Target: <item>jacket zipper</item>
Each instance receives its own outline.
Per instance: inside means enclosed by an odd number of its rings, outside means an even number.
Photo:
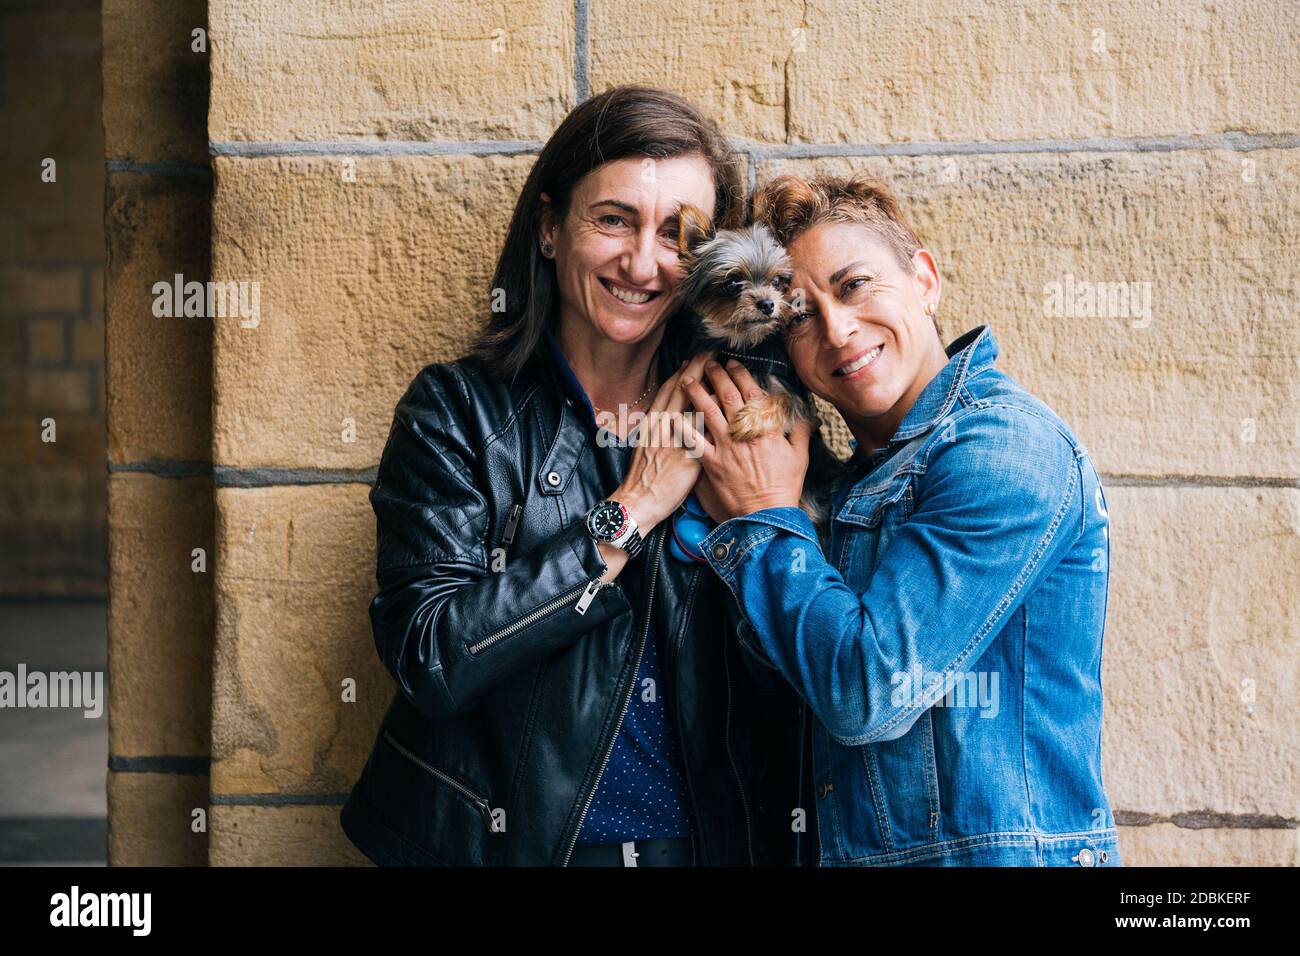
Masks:
[[[698,578],[703,569],[697,569],[689,587],[690,601],[687,606],[683,618],[683,628],[676,640],[669,645],[672,652],[670,660],[665,662],[670,671],[673,688],[673,700],[678,733],[683,725],[680,704],[680,695],[677,691],[678,674],[677,665],[679,658],[681,644],[689,628],[697,590]],[[701,824],[702,817],[695,800],[695,792],[690,772],[684,740],[682,746],[682,768],[696,823],[696,829],[699,840],[699,858],[701,862],[707,858],[707,847],[704,837],[704,828]]]
[[[562,865],[567,866],[574,850],[577,838],[594,797],[616,741],[636,687],[636,677],[647,640],[653,605],[654,594],[662,549],[663,534],[662,527],[655,540],[655,550],[646,606],[645,625],[640,638],[628,688],[618,720],[607,746],[595,781],[585,799],[581,813],[571,835],[570,840]]]
[[[800,735],[798,769],[797,779],[798,783],[795,807],[805,806],[804,774],[804,756],[808,737],[807,720],[807,707],[801,702],[799,706],[800,726]],[[796,831],[795,854],[795,866],[802,866],[803,852],[803,835]],[[814,830],[818,824],[815,817],[816,811],[815,803],[809,801],[808,805],[814,818]],[[820,859],[814,859],[814,865],[820,865]],[[809,833],[810,848],[814,837]],[[806,826],[804,833],[808,832]]]
[[[509,513],[501,540],[501,546],[506,549],[513,543],[523,508],[520,504],[516,503],[512,507]]]
[[[724,672],[727,690],[727,706],[724,738],[729,761],[740,792],[745,821],[748,853],[751,867],[756,865],[754,861],[749,807],[742,780],[735,761],[731,746],[730,732],[732,704],[732,689],[727,649],[724,645],[723,650]]]
[[[383,735],[391,745],[409,759],[438,779],[444,782],[455,789],[476,805],[489,830],[492,831],[492,821],[491,808],[488,800],[446,773],[436,768],[424,760],[397,741],[386,728]]]
[[[603,582],[599,576],[561,594],[508,625],[488,635],[467,648],[470,654],[476,654],[501,640],[526,628],[565,604],[581,592],[581,596],[574,606],[578,614],[585,614],[591,602],[602,587],[609,586],[610,582]]]

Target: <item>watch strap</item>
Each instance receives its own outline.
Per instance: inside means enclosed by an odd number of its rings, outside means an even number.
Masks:
[[[626,507],[619,503],[627,523],[624,532],[610,543],[627,551],[630,557],[635,557],[643,545],[643,541],[636,522]]]
[[[635,557],[641,550],[644,544],[644,540],[637,529],[633,528],[630,532],[626,533],[618,540],[612,543],[628,552],[629,557]]]

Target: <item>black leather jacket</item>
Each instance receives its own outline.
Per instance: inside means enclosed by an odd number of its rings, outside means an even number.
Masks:
[[[512,385],[501,381],[474,359],[425,367],[401,399],[370,497],[378,523],[377,594],[370,607],[375,643],[398,687],[365,766],[340,815],[345,835],[372,860],[383,865],[567,865],[631,695],[650,620],[659,644],[664,698],[675,714],[702,865],[792,865],[806,856],[808,839],[791,828],[796,809],[810,807],[799,780],[805,717],[801,700],[775,670],[742,647],[735,636],[739,618],[729,592],[705,564],[687,565],[667,553],[662,522],[613,583],[596,588],[606,564],[585,528],[585,511],[619,486],[633,451],[623,446],[599,447],[589,413],[566,393],[560,372],[548,361],[534,361]],[[664,349],[663,374],[674,371]]]

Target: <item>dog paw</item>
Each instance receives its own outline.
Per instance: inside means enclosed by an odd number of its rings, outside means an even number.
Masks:
[[[789,404],[782,397],[770,394],[761,398],[749,400],[735,414],[730,427],[731,436],[736,440],[747,441],[776,430],[786,431],[790,416]]]

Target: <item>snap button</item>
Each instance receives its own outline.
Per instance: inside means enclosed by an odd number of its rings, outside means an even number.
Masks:
[[[558,487],[561,482],[561,477],[559,473],[555,471],[552,471],[547,474],[545,479],[548,484],[553,487]]]
[[[718,560],[724,560],[728,555],[731,547],[734,542],[733,538],[724,543],[720,542],[712,546],[711,552],[714,558]]]
[[[818,786],[817,791],[819,799],[825,799],[829,792],[833,791],[833,784],[824,780]]]
[[[1072,859],[1078,862],[1081,867],[1090,867],[1094,865],[1094,854],[1091,849],[1085,847]]]

